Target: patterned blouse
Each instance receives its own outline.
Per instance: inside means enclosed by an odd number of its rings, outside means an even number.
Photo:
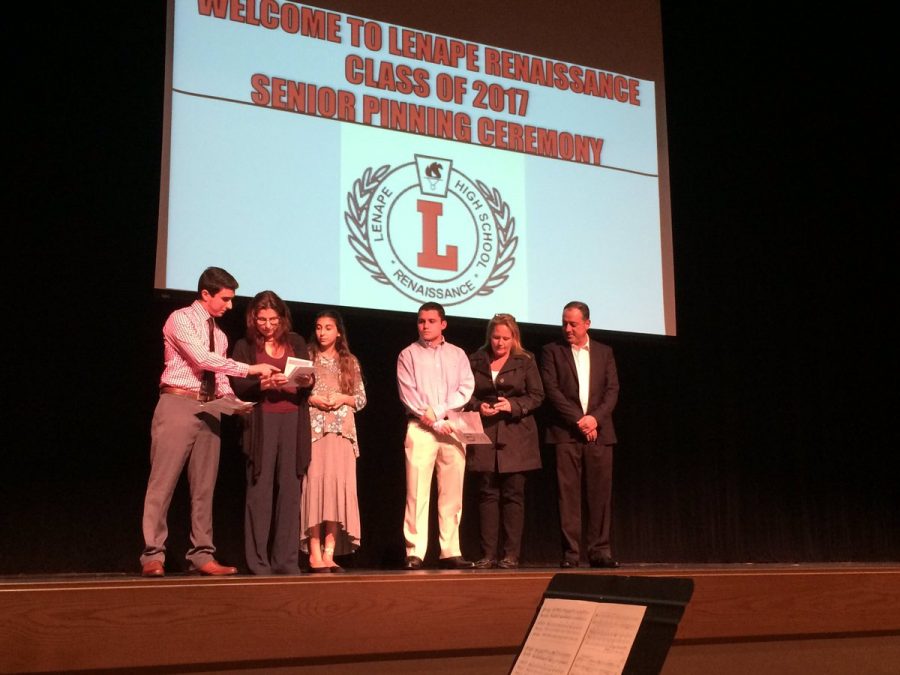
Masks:
[[[359,456],[354,412],[361,410],[366,404],[366,396],[358,362],[354,357],[353,364],[356,374],[356,385],[353,394],[355,401],[354,406],[344,405],[334,411],[324,411],[309,405],[313,443],[320,439],[327,433],[341,434],[351,442],[355,456]],[[330,394],[340,394],[340,368],[339,361],[317,353],[314,359],[315,374],[316,380],[310,395],[323,396]]]

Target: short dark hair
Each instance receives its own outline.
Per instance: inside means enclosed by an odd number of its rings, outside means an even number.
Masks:
[[[446,319],[444,307],[440,304],[432,301],[433,302],[427,302],[421,305],[418,311],[418,313],[425,311],[437,311],[442,321]]]
[[[211,295],[215,295],[224,288],[234,291],[239,287],[238,283],[234,277],[224,269],[217,267],[207,267],[201,275],[198,282],[198,296],[205,290]]]
[[[571,309],[578,309],[582,314],[583,319],[588,320],[590,319],[590,311],[588,306],[586,303],[579,301],[570,301],[564,306],[563,311]]]

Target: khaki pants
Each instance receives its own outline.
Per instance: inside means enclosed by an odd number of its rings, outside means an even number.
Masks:
[[[186,463],[191,497],[191,546],[186,555],[192,569],[196,569],[214,559],[212,506],[220,453],[220,414],[203,413],[198,401],[169,394],[161,394],[156,408],[151,427],[151,469],[145,499],[142,524],[145,546],[141,559],[142,566],[152,560],[164,561],[168,533],[167,513],[178,480]]]
[[[440,558],[460,556],[459,534],[465,466],[465,451],[458,441],[450,436],[436,433],[412,419],[408,425],[405,443],[407,496],[404,523],[404,534],[408,556],[415,556],[424,560],[428,544],[428,519],[430,503],[432,477],[436,469],[437,481],[440,551]]]

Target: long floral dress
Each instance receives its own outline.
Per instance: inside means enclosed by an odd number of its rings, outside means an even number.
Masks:
[[[312,453],[310,465],[303,479],[300,516],[301,528],[301,549],[307,553],[311,527],[330,520],[338,524],[334,555],[343,555],[354,552],[360,545],[361,530],[357,496],[356,461],[359,455],[354,412],[363,408],[367,402],[358,363],[353,359],[356,372],[355,406],[344,405],[333,411],[325,411],[309,406],[312,435]],[[338,360],[317,353],[314,359],[316,381],[311,395],[323,396],[340,393],[340,368]]]

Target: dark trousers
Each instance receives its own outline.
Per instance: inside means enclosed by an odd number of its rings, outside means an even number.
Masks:
[[[578,562],[581,554],[582,514],[582,482],[584,486],[588,517],[585,546],[590,561],[612,555],[610,541],[613,454],[613,446],[596,443],[578,442],[574,443],[560,443],[556,445],[557,471],[559,494],[559,506],[563,544],[564,558],[571,562]]]
[[[504,558],[519,561],[524,520],[525,474],[519,472],[511,473],[481,472],[479,476],[479,507],[482,556],[492,560],[498,559],[498,538],[502,520],[502,542],[499,542]]]
[[[258,480],[253,481],[253,468],[248,461],[245,512],[245,554],[248,567],[255,574],[298,574],[300,491],[301,481],[297,474],[297,435],[298,413],[264,413],[262,417],[263,431]]]

